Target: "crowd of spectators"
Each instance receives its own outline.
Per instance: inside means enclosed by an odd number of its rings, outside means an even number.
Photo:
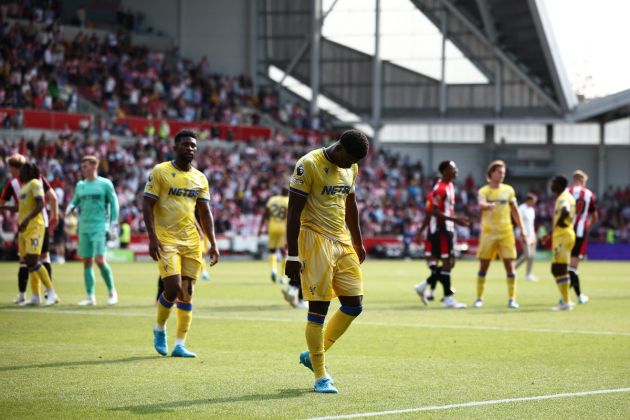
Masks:
[[[156,138],[140,137],[124,145],[114,140],[92,140],[70,134],[46,141],[43,137],[37,141],[1,142],[0,147],[0,184],[4,184],[9,176],[5,166],[6,158],[13,153],[21,153],[35,160],[51,184],[60,194],[60,204],[63,209],[72,197],[74,185],[80,178],[80,156],[94,153],[101,158],[100,174],[113,180],[121,206],[120,219],[129,223],[134,232],[142,232],[144,228],[141,211],[142,191],[149,172],[156,163],[173,158],[169,142]],[[217,233],[224,235],[256,235],[266,200],[286,185],[296,160],[313,146],[296,145],[279,135],[262,144],[209,142],[199,150],[195,165],[208,177],[211,188],[211,203],[215,217]],[[361,165],[360,180],[357,186],[357,196],[363,233],[365,237],[384,236],[413,237],[425,216],[424,211],[426,193],[431,187],[431,178],[419,162],[387,151],[370,154]],[[599,200],[600,219],[592,234],[607,241],[608,230],[612,228],[616,240],[627,241],[630,222],[630,188],[607,191]],[[476,197],[477,188],[471,176],[467,176],[456,187],[456,208],[459,213],[468,215],[475,221],[472,227],[458,228],[459,238],[477,237],[480,230]],[[553,209],[553,199],[539,191],[540,200],[537,209],[537,223],[547,233]],[[17,228],[15,216],[2,213],[2,231],[11,232]]]

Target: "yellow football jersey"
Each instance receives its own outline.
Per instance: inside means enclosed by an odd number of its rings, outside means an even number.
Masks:
[[[282,230],[286,229],[286,223],[288,204],[288,196],[276,195],[269,198],[267,202],[266,207],[269,212],[269,230]]]
[[[573,225],[575,220],[576,214],[576,202],[573,196],[569,192],[565,190],[560,194],[556,200],[555,205],[555,209],[553,219],[553,234],[555,235],[566,232],[573,231]],[[556,225],[560,216],[563,208],[567,208],[569,212],[569,217],[567,221],[567,227],[560,227]]]
[[[191,168],[188,172],[177,169],[172,162],[168,161],[156,165],[149,176],[144,191],[144,195],[157,200],[154,208],[154,221],[156,234],[161,243],[172,245],[199,246],[200,236],[195,224],[195,208],[197,201],[209,202],[209,188],[207,179],[204,174],[195,168]]]
[[[493,209],[482,211],[482,231],[491,232],[505,232],[513,229],[511,218],[510,203],[516,204],[517,200],[515,194],[514,189],[510,186],[506,184],[500,184],[498,188],[491,188],[489,184],[481,188],[478,193],[482,198],[483,196],[488,203],[497,203]]]
[[[350,168],[340,168],[329,160],[325,155],[323,148],[311,152],[301,158],[297,163],[290,181],[290,191],[308,198],[301,216],[301,226],[341,242],[351,244],[351,237],[345,223],[346,205],[346,198],[348,194],[354,193],[354,186],[359,166],[355,164]]]
[[[44,198],[44,194],[42,182],[38,179],[34,179],[21,186],[19,194],[18,213],[19,224],[36,208],[36,198]],[[29,222],[29,226],[40,225],[44,226],[44,220],[42,212],[40,212]]]

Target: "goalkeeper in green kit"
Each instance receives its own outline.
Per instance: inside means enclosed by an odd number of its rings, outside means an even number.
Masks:
[[[97,172],[99,161],[97,157],[89,155],[83,157],[81,161],[81,171],[84,179],[78,182],[75,188],[74,196],[66,210],[66,215],[77,209],[79,215],[78,244],[78,251],[84,262],[84,280],[87,294],[87,298],[79,302],[80,306],[96,305],[95,290],[95,277],[93,267],[94,259],[98,266],[102,277],[109,291],[108,304],[112,305],[118,303],[118,297],[115,286],[112,271],[105,258],[106,250],[107,233],[109,229],[110,241],[118,237],[118,227],[119,204],[112,182],[108,179],[98,176]]]

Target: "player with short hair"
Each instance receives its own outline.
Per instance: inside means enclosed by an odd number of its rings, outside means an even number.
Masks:
[[[477,279],[477,298],[473,304],[476,309],[483,306],[483,298],[485,287],[486,275],[492,259],[498,254],[502,259],[506,270],[508,291],[508,308],[515,308],[520,307],[516,301],[516,282],[514,262],[517,255],[512,221],[512,217],[522,233],[521,237],[525,242],[529,240],[518,209],[516,196],[513,187],[503,183],[506,171],[506,164],[500,160],[495,160],[489,164],[486,173],[488,184],[480,189],[478,193],[478,201],[482,214],[482,229],[477,256],[480,261],[480,266]]]
[[[519,207],[519,211],[521,215],[525,229],[525,233],[527,239],[523,247],[523,253],[517,260],[515,264],[515,270],[526,261],[526,275],[525,279],[528,281],[538,281],[538,280],[532,271],[534,259],[536,252],[536,244],[537,244],[535,228],[535,208],[537,201],[537,196],[532,193],[528,193],[523,203]],[[520,232],[522,237],[523,232]]]
[[[573,304],[570,300],[570,278],[568,268],[571,256],[571,252],[575,244],[576,235],[573,226],[575,220],[576,210],[576,202],[572,195],[566,190],[569,181],[563,176],[560,175],[553,178],[551,185],[551,190],[556,197],[554,214],[553,219],[552,242],[552,250],[553,254],[552,259],[551,271],[555,278],[557,286],[562,296],[562,300],[559,305],[553,308],[554,311],[565,311],[573,309]]]
[[[298,160],[291,178],[287,224],[288,255],[286,265],[286,274],[293,282],[300,283],[305,299],[309,301],[306,329],[306,339],[308,350],[300,353],[300,362],[313,371],[315,378],[314,391],[320,393],[338,393],[331,377],[326,373],[325,354],[344,333],[356,317],[362,312],[363,282],[360,265],[365,259],[366,253],[362,240],[355,194],[355,184],[358,171],[358,164],[367,154],[370,145],[364,133],[354,129],[343,132],[338,141],[329,146],[312,151]],[[331,301],[337,295],[341,304],[324,328],[324,323]]]
[[[576,235],[576,241],[571,253],[571,259],[569,267],[569,273],[571,280],[571,286],[574,290],[578,298],[578,304],[588,303],[589,297],[582,293],[578,271],[578,266],[581,260],[586,254],[588,233],[591,227],[598,219],[598,212],[595,195],[590,189],[586,188],[588,176],[584,171],[577,169],[573,174],[573,182],[568,191],[576,201],[576,219],[573,227]]]
[[[46,227],[40,256],[40,261],[47,271],[50,278],[52,279],[52,269],[50,261],[49,248],[49,236],[48,227],[54,230],[58,222],[58,201],[57,196],[54,190],[50,185],[46,178],[40,175],[40,181],[42,182],[45,199],[44,203],[48,202],[50,205],[50,218],[45,206],[41,213]],[[26,159],[22,154],[13,154],[7,160],[9,170],[13,178],[6,183],[0,195],[0,209],[7,209],[11,211],[17,211],[21,186],[20,176],[20,170]],[[29,277],[28,269],[25,262],[21,259],[18,274],[18,287],[19,293],[14,303],[21,305],[25,305],[30,303],[26,300],[26,289]],[[37,292],[38,296],[41,292],[38,279],[35,285],[31,285]],[[12,201],[12,205],[6,204]]]
[[[98,176],[99,159],[92,155],[86,155],[81,160],[81,171],[84,179],[78,182],[75,187],[74,195],[66,210],[66,216],[78,209],[79,226],[78,239],[78,252],[83,260],[84,270],[84,283],[87,295],[85,299],[77,303],[82,306],[95,305],[95,279],[93,265],[95,260],[108,291],[108,304],[112,305],[118,303],[118,295],[116,290],[112,271],[106,260],[106,250],[107,234],[108,230],[111,238],[117,237],[119,229],[118,225],[119,205],[113,184],[109,179]]]
[[[164,289],[157,302],[157,322],[153,330],[155,351],[164,356],[168,354],[166,326],[172,306],[176,304],[177,330],[175,345],[171,354],[174,357],[196,357],[195,353],[189,351],[184,344],[192,321],[192,303],[193,287],[203,267],[203,240],[197,229],[195,219],[195,211],[198,211],[202,230],[210,243],[209,253],[211,266],[218,262],[219,252],[216,243],[213,217],[209,205],[209,189],[207,177],[192,165],[197,149],[197,136],[193,131],[183,130],[175,136],[173,149],[176,159],[158,164],[151,171],[144,190],[143,215],[149,238],[149,251],[153,260],[157,261]]]
[[[47,298],[45,304],[50,305],[58,303],[59,299],[54,289],[48,272],[39,261],[46,228],[42,213],[44,208],[44,193],[39,170],[35,164],[25,162],[20,169],[20,180],[22,184],[20,188],[18,210],[19,232],[19,243],[18,248],[21,259],[26,263],[31,283],[32,293],[32,304],[39,304],[39,292],[38,285],[40,280],[45,286]]]
[[[457,178],[458,169],[454,161],[446,160],[440,163],[438,169],[442,177],[434,186],[432,192],[431,217],[429,224],[429,239],[431,243],[431,251],[434,259],[442,262],[437,279],[442,285],[444,289],[444,298],[443,307],[457,309],[464,309],[466,305],[457,301],[453,296],[454,292],[451,286],[451,272],[455,265],[454,244],[455,224],[464,225],[471,224],[467,217],[455,217],[455,191],[452,181]]]

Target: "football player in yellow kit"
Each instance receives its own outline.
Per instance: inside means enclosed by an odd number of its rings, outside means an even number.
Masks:
[[[521,237],[525,242],[527,239],[521,216],[517,204],[516,196],[513,187],[503,183],[507,167],[503,161],[498,160],[490,163],[486,172],[488,184],[480,189],[478,193],[478,201],[482,214],[482,229],[477,256],[480,261],[480,266],[477,279],[477,298],[473,304],[476,309],[484,305],[483,297],[487,272],[491,261],[498,254],[503,261],[506,270],[508,290],[508,308],[515,308],[520,307],[516,301],[516,286],[515,269],[516,247],[512,220],[513,218],[522,233]]]
[[[149,251],[152,258],[157,261],[164,288],[157,304],[157,322],[154,328],[154,347],[159,354],[166,355],[168,351],[165,326],[173,305],[176,304],[177,326],[176,342],[172,353],[173,357],[196,357],[195,353],[189,351],[185,346],[185,340],[192,321],[192,302],[193,286],[201,271],[203,264],[203,240],[197,229],[195,219],[195,209],[199,212],[201,226],[210,244],[209,254],[212,266],[218,262],[219,254],[215,238],[213,217],[209,205],[209,192],[208,181],[204,174],[191,166],[197,150],[197,138],[194,132],[184,130],[176,134],[174,142],[175,160],[161,163],[154,167],[147,181],[144,192],[143,214],[150,242]]]
[[[337,393],[336,389],[325,367],[325,353],[339,339],[362,310],[363,283],[360,265],[365,259],[366,253],[362,240],[355,194],[355,183],[358,171],[357,163],[365,157],[370,146],[366,135],[357,130],[348,130],[341,135],[338,141],[328,147],[315,150],[302,157],[297,163],[290,184],[289,207],[287,226],[288,255],[286,265],[286,274],[293,282],[300,282],[305,299],[309,301],[306,330],[306,339],[308,350],[300,353],[300,362],[313,371],[315,376],[314,392],[323,393]],[[324,323],[330,302],[337,295],[342,306],[333,315],[324,328]]]
[[[551,271],[555,278],[557,286],[563,299],[559,305],[553,308],[554,311],[564,311],[573,309],[573,304],[570,300],[570,284],[569,265],[571,258],[571,252],[577,239],[573,227],[576,215],[576,202],[572,195],[566,190],[569,181],[564,176],[557,176],[553,178],[551,185],[551,190],[556,197],[555,207],[553,219],[552,242],[552,260]]]

